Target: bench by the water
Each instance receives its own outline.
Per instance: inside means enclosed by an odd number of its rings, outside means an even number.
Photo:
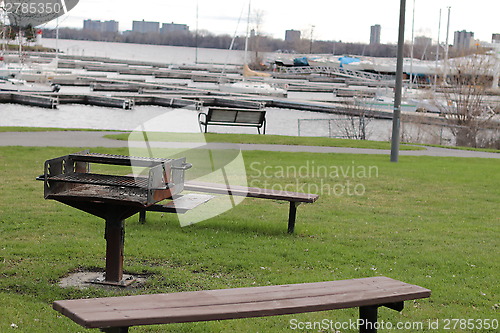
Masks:
[[[222,108],[220,107],[209,107],[208,112],[199,114],[198,118],[201,130],[207,133],[207,129],[208,125],[237,126],[245,126],[256,127],[260,135],[263,128],[263,134],[265,134],[266,127],[265,110],[251,109]],[[204,131],[202,128],[204,125]]]
[[[255,198],[268,199],[282,201],[289,201],[288,233],[293,233],[295,227],[297,207],[302,203],[314,203],[319,197],[317,194],[301,193],[296,192],[282,191],[259,188],[213,183],[189,181],[184,182],[184,190],[198,192],[229,195],[250,197]],[[140,221],[145,223],[146,217],[146,211],[140,211]],[[161,211],[154,206],[145,210],[150,211]]]
[[[425,288],[384,277],[358,279],[324,282],[227,289],[159,294],[55,301],[53,308],[82,326],[88,328],[98,328],[105,332],[126,333],[131,326],[192,322],[271,316],[351,308],[359,308],[359,332],[366,333],[376,332],[378,308],[383,306],[399,311],[403,309],[404,301],[430,297],[431,291]],[[289,328],[289,321],[283,321],[284,329]]]

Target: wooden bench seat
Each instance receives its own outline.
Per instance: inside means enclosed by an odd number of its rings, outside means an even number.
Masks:
[[[210,107],[207,113],[199,113],[198,118],[201,131],[207,133],[208,125],[237,126],[245,126],[256,127],[260,135],[261,133],[260,129],[263,128],[263,134],[265,134],[266,127],[265,110],[251,109],[238,109],[232,108]],[[204,131],[202,128],[204,125]]]
[[[242,186],[219,184],[221,183],[213,183],[194,181],[186,181],[184,184],[184,190],[198,192],[250,197],[255,198],[276,200],[281,201],[289,201],[288,233],[293,233],[295,227],[297,207],[302,203],[314,203],[319,197],[318,195],[314,194],[274,190]],[[140,214],[140,221],[145,223],[146,217],[146,211],[142,211]]]
[[[128,332],[128,327],[132,326],[177,323],[244,318],[291,314],[359,307],[360,311],[360,332],[376,332],[372,326],[377,320],[377,309],[382,306],[401,311],[404,305],[404,301],[429,297],[431,290],[385,277],[375,277],[357,279],[325,282],[242,288],[145,295],[55,301],[53,308],[82,326],[88,328],[99,328],[105,332]]]
[[[171,213],[183,214],[207,202],[214,197],[209,195],[191,194],[186,194],[177,197],[173,200],[171,200],[164,204],[155,204],[148,207],[145,209],[148,211],[162,212]]]

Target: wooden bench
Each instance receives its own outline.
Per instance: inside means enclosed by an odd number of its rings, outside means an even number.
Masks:
[[[351,308],[359,308],[359,332],[366,333],[376,332],[378,308],[384,306],[399,311],[403,309],[404,301],[430,297],[431,291],[425,288],[384,277],[375,277],[357,279],[325,282],[242,288],[131,296],[57,301],[53,303],[53,308],[85,328],[98,328],[105,332],[125,333],[132,326],[206,321],[271,316]],[[288,321],[284,326],[286,330],[289,326]]]
[[[251,109],[221,108],[222,107],[209,107],[208,112],[206,113],[199,113],[198,118],[201,131],[207,133],[207,129],[208,125],[237,126],[245,126],[256,127],[260,135],[261,133],[260,129],[263,128],[263,134],[265,134],[266,127],[265,110]],[[204,131],[202,127],[202,126],[204,126]]]
[[[250,197],[255,198],[268,199],[282,201],[289,201],[288,233],[293,233],[295,228],[297,207],[302,203],[313,203],[320,197],[315,194],[282,191],[259,188],[212,183],[191,181],[186,181],[184,185],[184,190],[198,192],[229,195]],[[146,221],[146,211],[141,211],[139,219],[141,223]],[[147,210],[155,210],[153,207]]]

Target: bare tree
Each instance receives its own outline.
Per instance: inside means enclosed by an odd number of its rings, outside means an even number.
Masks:
[[[368,125],[373,119],[373,113],[374,109],[362,103],[358,103],[359,100],[363,100],[364,96],[360,93],[352,99],[346,99],[344,102],[344,117],[335,120],[337,130],[340,132],[342,137],[350,139],[363,140],[367,140],[371,134]]]
[[[491,83],[495,66],[495,58],[480,54],[474,54],[466,57],[454,58],[450,62],[448,75],[444,75],[446,85],[443,89],[441,96],[436,95],[435,99],[436,105],[446,119],[456,140],[456,144],[460,146],[478,147],[483,145],[484,137],[489,132],[498,134],[500,106],[498,101],[492,101],[487,99],[487,90],[491,87]]]
[[[254,55],[251,63],[251,67],[257,69],[262,69],[263,57],[258,53],[261,51],[261,47],[260,43],[262,38],[262,28],[265,14],[263,10],[259,9],[254,9],[252,12],[251,22],[253,23],[253,32],[250,37],[250,50],[252,50]]]

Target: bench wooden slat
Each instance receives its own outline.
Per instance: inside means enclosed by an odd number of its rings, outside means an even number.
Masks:
[[[430,290],[384,277],[374,277],[361,279],[303,284],[230,289],[163,294],[117,297],[58,301],[54,302],[54,308],[86,328],[120,327],[157,324],[256,317],[329,310],[345,308],[386,304],[430,296]]]
[[[243,112],[238,112],[236,118],[235,122],[238,123],[242,123],[259,124],[262,122],[262,118],[264,113],[260,111],[245,111]]]
[[[179,303],[188,302],[190,307],[199,306],[208,306],[245,303],[250,302],[259,302],[327,296],[336,296],[340,299],[345,295],[352,297],[351,293],[355,293],[359,295],[365,295],[366,292],[373,292],[372,284],[367,283],[363,286],[362,281],[350,280],[345,280],[346,284],[329,282],[323,283],[311,283],[305,284],[242,288],[225,289],[204,291],[196,291],[177,293],[134,296],[133,302],[124,302],[123,297],[111,297],[94,299],[88,302],[79,302],[80,305],[72,306],[72,310],[81,313],[101,311],[105,311],[111,307],[115,310],[123,311],[127,311],[139,309],[153,309],[156,307],[155,303],[160,304],[162,309],[179,308]],[[403,284],[395,284],[391,278],[386,281],[380,281],[376,284],[378,288],[384,288],[384,292],[391,290],[395,290],[413,288],[413,285]],[[93,307],[88,307],[91,302]]]
[[[235,123],[238,112],[239,111],[233,110],[224,110],[226,109],[221,110],[211,108],[209,113],[210,117],[207,120],[207,122],[222,122]]]
[[[210,183],[195,181],[186,181],[183,188],[186,190],[219,194],[226,194],[258,198],[280,200],[295,202],[312,203],[316,201],[319,196],[315,194],[303,193],[298,192],[280,191],[268,189],[257,188],[241,186]]]
[[[193,194],[187,194],[178,197],[171,201],[167,203],[163,204],[155,204],[146,208],[147,211],[165,212],[183,214],[207,202],[214,197],[209,195]]]

